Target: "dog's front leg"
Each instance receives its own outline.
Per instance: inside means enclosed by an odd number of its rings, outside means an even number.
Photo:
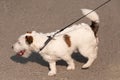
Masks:
[[[56,74],[56,62],[54,61],[50,62],[49,63],[50,71],[48,72],[48,76],[52,76]]]

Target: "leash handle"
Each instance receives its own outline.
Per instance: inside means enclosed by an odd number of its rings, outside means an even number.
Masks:
[[[65,27],[61,29],[55,33],[54,32],[53,36],[48,36],[48,38],[45,42],[43,47],[41,48],[40,49],[38,52],[42,51],[45,47],[55,36],[57,34],[61,32],[72,25],[80,20],[85,17],[89,14],[93,12],[94,11],[95,11],[106,4],[112,0],[107,0],[107,1],[101,4],[100,6],[96,7],[96,8],[85,15],[79,18]]]

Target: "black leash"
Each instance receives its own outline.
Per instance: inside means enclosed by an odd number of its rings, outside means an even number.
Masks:
[[[41,48],[40,49],[38,52],[42,51],[45,47],[55,36],[57,34],[61,32],[72,25],[80,20],[85,17],[89,14],[93,12],[94,11],[95,11],[106,4],[112,0],[109,0],[105,2],[104,3],[97,7],[96,8],[85,15],[79,18],[65,27],[61,29],[55,33],[51,36],[48,36],[48,38],[45,42],[43,47]]]

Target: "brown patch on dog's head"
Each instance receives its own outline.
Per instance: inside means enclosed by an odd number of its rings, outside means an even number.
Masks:
[[[25,36],[26,42],[30,45],[32,42],[33,44],[33,37],[31,36]]]
[[[67,35],[62,36],[64,37],[64,40],[68,46],[68,47],[72,47],[71,46],[70,36],[66,34]]]
[[[33,32],[27,31],[27,33],[31,34]]]

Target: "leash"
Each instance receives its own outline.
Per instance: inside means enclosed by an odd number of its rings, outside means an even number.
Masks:
[[[106,4],[112,0],[107,0],[107,1],[103,3],[91,11],[85,15],[84,15],[76,20],[65,27],[61,29],[55,33],[51,36],[47,36],[48,38],[45,42],[43,47],[39,49],[38,53],[39,52],[42,51],[46,46],[55,36],[57,34],[61,32],[72,25],[80,20],[85,17],[89,14],[95,11]]]

